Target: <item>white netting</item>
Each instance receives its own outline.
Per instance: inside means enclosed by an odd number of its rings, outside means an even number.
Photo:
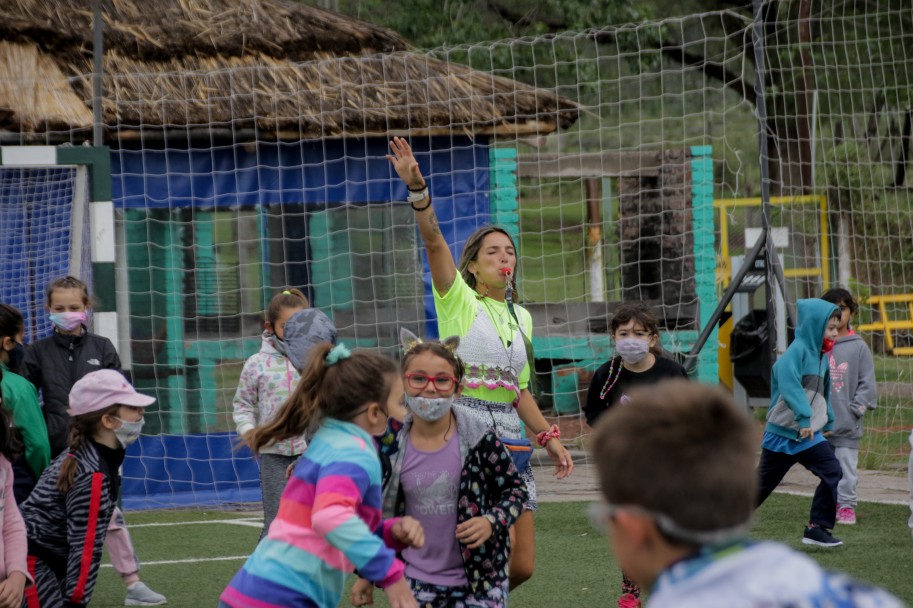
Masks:
[[[4,233],[0,246],[0,300],[17,308],[25,317],[26,341],[32,341],[49,335],[52,328],[46,308],[46,288],[52,280],[71,274],[82,276],[91,281],[91,267],[89,263],[88,196],[86,182],[77,179],[77,171],[75,167],[0,168],[0,224]]]
[[[287,63],[262,57],[207,71],[203,61],[151,75],[127,56],[111,59],[106,83],[115,199],[125,250],[127,284],[134,374],[137,384],[160,398],[148,430],[165,438],[143,455],[150,467],[127,479],[150,494],[189,491],[196,497],[224,487],[223,501],[256,484],[253,466],[227,451],[231,401],[243,360],[257,350],[262,308],[286,284],[300,288],[338,323],[343,341],[393,350],[399,326],[434,333],[425,259],[403,188],[384,159],[390,133],[409,133],[423,171],[432,186],[443,233],[456,252],[475,227],[492,221],[505,225],[520,238],[519,292],[533,315],[543,409],[559,419],[569,443],[581,444],[580,404],[590,373],[612,353],[606,322],[615,303],[644,298],[660,316],[664,343],[672,353],[687,353],[706,322],[752,230],[760,227],[760,192],[759,127],[767,133],[771,158],[767,165],[772,193],[780,197],[772,218],[786,269],[788,300],[820,294],[827,286],[845,282],[860,297],[913,293],[910,198],[906,173],[911,130],[909,45],[913,42],[913,12],[907,7],[823,3],[804,21],[795,2],[779,2],[764,9],[767,124],[757,124],[751,11],[747,8],[609,28],[406,53]],[[893,468],[902,461],[904,432],[913,422],[908,404],[911,359],[885,352],[883,332],[864,332],[875,350],[881,406],[868,420],[862,460],[866,466]],[[712,337],[698,361],[697,374],[707,382],[717,378],[717,339]],[[913,325],[913,311],[904,299],[885,311]],[[895,347],[908,345],[913,331],[903,326],[892,333]],[[761,290],[740,300],[742,308],[762,308]],[[498,77],[521,81],[535,89],[510,89]],[[873,307],[864,304],[858,322],[873,322]],[[721,375],[727,376],[728,349],[721,349]],[[75,132],[48,133],[48,138],[82,138]]]

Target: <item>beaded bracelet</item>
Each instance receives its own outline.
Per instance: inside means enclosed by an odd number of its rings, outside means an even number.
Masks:
[[[559,427],[556,425],[552,425],[550,429],[541,432],[537,434],[537,441],[540,446],[545,447],[550,439],[560,439],[561,435]]]
[[[414,211],[419,212],[426,210],[431,206],[432,202],[429,196],[427,203],[424,206],[420,207],[416,207],[415,203],[410,201],[410,205]]]

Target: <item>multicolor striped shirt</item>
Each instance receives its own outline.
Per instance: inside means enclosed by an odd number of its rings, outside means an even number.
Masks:
[[[278,514],[268,533],[222,594],[220,600],[231,608],[314,607],[335,608],[339,602],[348,574],[357,570],[359,575],[385,588],[403,578],[404,566],[395,556],[395,551],[404,548],[392,538],[391,529],[397,519],[383,520],[381,513],[381,469],[372,437],[357,425],[332,419],[326,419],[297,464],[282,495]]]

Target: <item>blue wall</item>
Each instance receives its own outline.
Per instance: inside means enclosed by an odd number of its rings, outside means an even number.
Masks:
[[[186,139],[112,150],[113,201],[119,209],[211,209],[283,204],[380,203],[406,199],[406,189],[387,160],[388,140],[381,138],[339,140],[190,146]],[[259,500],[258,469],[248,450],[234,451],[235,434],[215,433],[202,435],[145,436],[132,448],[124,464],[124,505],[129,509]],[[416,157],[432,191],[441,229],[456,257],[467,237],[479,226],[490,222],[489,185],[489,150],[486,138],[447,137],[413,139]],[[437,335],[429,272],[425,261],[425,304],[428,335]]]
[[[168,140],[147,146],[112,150],[113,201],[116,207],[136,209],[221,208],[292,203],[372,203],[405,200],[406,188],[396,175],[385,155],[390,151],[387,138],[367,138],[287,142],[265,142],[192,147],[187,140]],[[490,223],[489,182],[489,150],[487,138],[449,137],[419,137],[412,142],[420,167],[431,187],[440,227],[456,258],[468,236],[479,226]],[[437,332],[426,259],[425,269],[427,333],[435,337]]]

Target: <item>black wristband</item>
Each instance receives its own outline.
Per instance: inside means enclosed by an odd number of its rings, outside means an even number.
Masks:
[[[413,189],[407,185],[407,190],[411,192],[420,192],[426,188],[427,188],[427,184],[425,184],[418,188]]]
[[[414,203],[410,203],[410,205],[414,211],[418,212],[423,211],[427,209],[431,206],[432,203],[430,195],[427,196],[428,200],[427,204],[422,207],[416,207]]]

